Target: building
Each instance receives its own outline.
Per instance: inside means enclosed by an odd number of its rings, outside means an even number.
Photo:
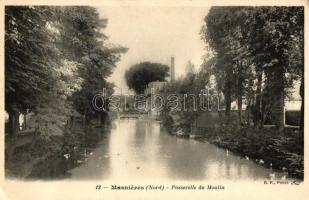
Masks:
[[[148,96],[152,94],[150,93],[156,94],[168,83],[165,81],[153,81],[148,84],[144,92],[145,95]],[[170,82],[176,81],[175,80],[175,61],[174,57],[171,57],[170,72]]]
[[[147,106],[147,110],[148,112],[151,111],[151,114],[158,115],[159,111],[155,109],[151,109],[151,106],[153,95],[159,94],[160,92],[168,82],[166,81],[153,81],[148,84],[144,92],[144,95],[147,97],[146,102]],[[176,81],[175,80],[175,61],[174,57],[171,57],[170,72],[170,82]]]
[[[144,92],[145,95],[148,96],[152,94],[156,94],[160,92],[159,91],[168,83],[164,81],[152,81],[154,82],[150,82],[147,86],[147,87]]]

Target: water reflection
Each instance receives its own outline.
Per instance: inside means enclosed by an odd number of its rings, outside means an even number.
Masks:
[[[70,171],[73,179],[100,179],[137,180],[146,179],[150,180],[153,178],[160,179],[185,180],[218,179],[227,179],[231,180],[244,179],[266,179],[272,171],[261,166],[250,160],[247,160],[223,149],[218,148],[214,145],[193,140],[179,138],[169,135],[161,128],[159,123],[145,117],[146,118],[127,120],[118,120],[113,129],[104,138],[93,152],[92,156],[82,165]],[[279,172],[277,176],[283,176]]]
[[[88,154],[88,155],[84,163],[68,172],[72,175],[71,176],[70,178],[83,179],[85,178],[90,179],[95,179],[100,178],[104,179],[108,178],[108,177],[110,173],[110,154],[108,150],[109,149],[108,145],[109,143],[107,142],[108,138],[106,134],[104,136],[94,149],[91,149],[91,154]]]

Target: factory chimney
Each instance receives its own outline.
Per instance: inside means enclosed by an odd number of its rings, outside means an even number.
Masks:
[[[171,82],[174,82],[175,80],[175,70],[174,61],[174,57],[171,57],[171,61],[170,72]]]

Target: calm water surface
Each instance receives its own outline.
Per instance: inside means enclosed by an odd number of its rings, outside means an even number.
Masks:
[[[275,172],[260,165],[252,161],[226,151],[211,144],[189,139],[180,138],[167,134],[161,127],[158,121],[144,118],[139,119],[121,120],[119,119],[115,121],[112,130],[106,134],[99,144],[88,154],[86,162],[69,171],[72,179],[102,179],[106,180],[111,179],[150,180],[155,179],[188,180],[219,179],[237,180],[250,179],[254,180],[259,179],[267,179],[270,175],[275,173],[277,177],[281,178],[284,174]]]

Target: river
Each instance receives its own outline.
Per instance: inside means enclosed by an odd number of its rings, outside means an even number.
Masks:
[[[70,170],[70,178],[76,180],[84,179],[119,180],[141,180],[145,179],[149,180],[153,179],[184,180],[223,179],[230,180],[248,180],[267,179],[271,176],[275,176],[280,179],[285,174],[276,172],[271,169],[263,167],[255,162],[217,147],[215,145],[191,139],[178,138],[167,133],[161,127],[158,121],[144,117],[139,119],[116,119],[113,124],[111,131],[104,134],[103,138],[97,145],[97,146],[88,152],[86,161],[77,167]]]

